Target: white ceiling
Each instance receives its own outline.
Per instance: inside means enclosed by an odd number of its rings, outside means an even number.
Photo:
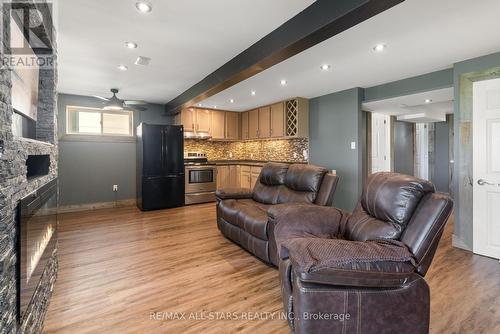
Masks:
[[[205,106],[240,111],[297,96],[310,98],[355,87],[368,87],[452,67],[453,63],[500,51],[500,0],[407,0],[401,4],[351,29],[289,59],[206,100],[201,103]],[[378,43],[385,43],[388,47],[383,53],[376,53],[371,49]],[[328,72],[320,71],[320,65],[324,63],[330,64],[334,67]],[[286,79],[289,83],[284,87],[280,86],[280,79]],[[252,90],[257,91],[255,96],[249,95]],[[229,103],[230,98],[235,100],[234,104]]]
[[[310,5],[315,0],[179,0],[175,1],[151,0],[153,11],[145,16],[135,9],[135,0],[63,0],[58,3],[58,27],[59,77],[58,92],[85,95],[110,95],[109,88],[120,88],[120,97],[128,99],[142,99],[150,102],[165,103],[174,98]],[[141,67],[133,64],[138,56],[152,57],[150,67]],[[139,49],[131,50],[124,48],[124,41],[133,41],[139,44]],[[130,69],[124,73],[115,68],[120,64],[126,64]]]
[[[447,88],[443,89],[435,90],[423,93],[419,93],[382,100],[363,103],[363,110],[387,115],[396,116],[407,114],[426,113],[449,114],[453,113],[453,105],[454,95],[453,88]],[[426,99],[430,99],[432,103],[425,103]]]

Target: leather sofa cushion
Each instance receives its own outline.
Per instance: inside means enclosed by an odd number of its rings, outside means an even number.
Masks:
[[[328,172],[325,168],[317,166],[312,165],[300,164],[294,164],[289,166],[285,179],[285,184],[289,189],[297,191],[308,192],[312,192],[317,193],[319,189],[324,176]]]
[[[359,202],[352,215],[348,219],[344,227],[342,233],[344,239],[356,241],[363,241],[381,239],[397,239],[401,236],[402,229],[401,225],[394,223],[380,220],[369,215],[364,209]]]
[[[241,227],[245,231],[251,235],[258,238],[262,240],[268,240],[267,233],[267,226],[268,220],[267,213],[256,206],[242,205],[238,214],[238,221],[237,225]]]
[[[278,196],[283,186],[289,165],[285,164],[277,163],[269,163],[264,165],[254,188],[253,195],[253,199],[258,202],[268,204],[277,204]]]
[[[428,181],[405,175],[392,173],[375,173],[369,177],[361,198],[361,204],[364,210],[370,215],[380,220],[394,223],[400,225],[402,229],[405,227],[423,196],[428,193],[434,192],[434,186]]]
[[[262,240],[268,241],[267,230],[268,218],[265,205],[246,199],[240,200],[230,199],[219,202],[218,206],[219,216],[225,221],[244,230],[251,235]]]
[[[279,185],[275,185],[271,186],[263,184],[261,181],[257,181],[254,187],[253,194],[253,199],[258,202],[266,204],[277,204],[279,195],[281,190],[285,186]]]
[[[314,203],[315,198],[317,193],[313,192],[300,191],[296,191],[285,187],[283,187],[279,193],[277,199],[277,204],[290,203],[297,203],[310,204]]]
[[[262,168],[259,178],[260,183],[270,186],[280,185],[284,184],[286,175],[288,170],[289,166],[288,164],[276,163],[266,163]]]

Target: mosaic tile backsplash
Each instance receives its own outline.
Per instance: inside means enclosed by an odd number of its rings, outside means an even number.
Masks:
[[[308,139],[301,138],[295,139],[277,139],[267,140],[245,141],[230,142],[226,141],[215,141],[195,139],[185,139],[185,152],[202,152],[207,154],[209,160],[244,160],[267,161],[294,162],[308,162],[309,148],[309,144]]]

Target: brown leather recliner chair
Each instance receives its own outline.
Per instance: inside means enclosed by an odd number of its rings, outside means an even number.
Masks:
[[[347,214],[335,208],[322,208],[305,205],[295,206],[275,206],[268,211],[274,228],[276,241],[280,251],[280,276],[284,306],[289,316],[289,326],[297,333],[429,333],[429,288],[424,278],[433,258],[446,223],[452,211],[453,203],[448,196],[436,193],[431,183],[414,177],[391,173],[377,173],[369,177],[361,198],[353,214]]]
[[[275,205],[285,203],[295,203],[310,204],[314,206],[328,206],[332,204],[334,194],[338,181],[338,177],[330,173],[324,168],[312,165],[302,164],[294,164],[268,163],[263,167],[253,191],[244,189],[225,189],[216,191],[217,219],[217,225],[222,234],[253,254],[265,262],[278,266],[279,260],[273,231],[268,223],[267,210]]]

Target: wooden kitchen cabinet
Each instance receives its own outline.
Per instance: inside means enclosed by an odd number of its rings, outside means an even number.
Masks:
[[[251,189],[251,170],[250,166],[241,166],[240,179],[240,187],[243,188],[247,189]]]
[[[220,111],[212,110],[211,115],[211,133],[210,133],[213,139],[225,139],[225,122],[226,112],[222,111]]]
[[[231,165],[229,166],[228,167],[228,180],[227,187],[230,188],[239,188],[240,186],[240,166],[236,165]]]
[[[194,108],[188,108],[181,111],[181,123],[184,127],[184,131],[187,132],[195,132],[196,128],[196,109]]]
[[[248,112],[248,134],[249,132],[248,138],[250,139],[254,139],[259,138],[259,109],[255,109]]]
[[[253,189],[259,177],[260,173],[262,169],[261,167],[256,167],[252,166],[251,168],[250,175],[250,189]]]
[[[241,139],[245,140],[248,139],[249,139],[249,112],[243,112],[241,115]]]
[[[271,105],[270,110],[271,118],[271,122],[270,137],[285,137],[285,111],[284,104],[285,103],[282,102]]]
[[[233,112],[225,112],[225,138],[231,140],[237,140],[240,138],[239,123],[239,113]]]
[[[229,174],[229,166],[223,165],[225,166],[217,166],[217,172],[216,181],[217,189],[220,189],[227,188],[226,186],[228,182]]]
[[[211,111],[206,109],[196,109],[196,131],[199,132],[203,132],[210,133],[211,127]]]
[[[271,126],[271,108],[268,106],[260,108],[259,107],[258,124],[259,124],[258,131],[258,137],[261,138],[268,138],[272,135],[270,134]]]

